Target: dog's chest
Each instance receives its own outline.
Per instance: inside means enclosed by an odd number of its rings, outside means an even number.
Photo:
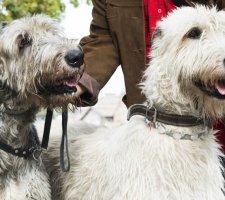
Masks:
[[[0,195],[0,199],[9,200],[39,200],[41,199],[46,200],[50,200],[50,188],[47,174],[41,169],[31,168],[33,169],[28,169],[26,173],[24,174],[18,174],[17,180],[12,179],[10,178],[6,184],[7,185],[3,190],[3,191]]]
[[[185,141],[177,140],[165,135],[160,135],[157,130],[152,128],[151,130],[142,123],[136,122],[120,128],[112,133],[111,137],[106,141],[98,144],[99,151],[95,152],[96,159],[100,161],[97,166],[93,166],[90,162],[91,167],[89,172],[88,177],[92,177],[93,183],[99,189],[101,198],[96,193],[96,199],[109,199],[114,200],[118,199],[131,200],[133,199],[138,200],[152,199],[169,200],[192,199],[223,199],[222,193],[220,189],[222,184],[222,178],[218,163],[216,145],[215,141],[210,138],[206,141],[202,142]],[[209,154],[211,148],[215,148],[213,154]]]

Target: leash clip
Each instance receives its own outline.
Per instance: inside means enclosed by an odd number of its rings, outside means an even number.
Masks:
[[[153,102],[151,101],[150,103],[148,100],[147,104],[145,116],[145,120],[146,124],[150,126],[150,128],[152,127],[156,128],[157,113],[157,109],[153,106]],[[150,116],[148,119],[148,112],[152,107],[154,110],[154,112],[152,120],[151,120]]]
[[[35,148],[32,154],[34,159],[34,160],[39,161],[40,158],[42,154],[42,148],[40,147],[36,148]]]

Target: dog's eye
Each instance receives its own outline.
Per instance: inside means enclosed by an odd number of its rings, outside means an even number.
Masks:
[[[2,21],[1,23],[0,21],[0,27],[1,29],[7,26],[8,23],[6,21]]]
[[[186,37],[192,39],[199,39],[202,33],[202,30],[197,27],[195,27],[193,28],[186,33]]]
[[[19,49],[20,51],[29,46],[32,44],[32,39],[28,36],[30,35],[26,34],[24,35],[20,35],[19,38],[19,43],[18,41]]]

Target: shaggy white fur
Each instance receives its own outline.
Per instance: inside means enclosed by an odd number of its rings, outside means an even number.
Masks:
[[[134,116],[128,123],[113,129],[101,128],[93,130],[88,134],[89,130],[84,126],[80,130],[79,136],[73,135],[70,140],[71,169],[70,173],[61,173],[57,163],[58,162],[57,139],[52,144],[45,158],[45,162],[50,175],[53,187],[53,198],[60,200],[171,200],[225,200],[222,190],[224,183],[219,158],[221,154],[212,130],[203,124],[192,127],[179,127],[158,123],[158,128],[148,127],[143,116]],[[150,65],[144,74],[144,81],[140,84],[148,101],[153,102],[155,108],[163,112],[184,115],[189,115],[201,118],[221,119],[225,113],[225,11],[218,12],[215,7],[211,9],[200,6],[195,8],[187,7],[180,8],[158,23],[157,30],[155,35],[151,52],[151,60]],[[188,134],[194,136],[198,133],[204,131],[203,137],[192,140],[176,139],[165,134],[168,130],[180,134]]]

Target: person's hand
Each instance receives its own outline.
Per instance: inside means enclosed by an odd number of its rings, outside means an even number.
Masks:
[[[75,94],[77,96],[75,97],[80,97],[81,95],[85,93],[86,89],[81,85],[78,83],[77,87],[76,85],[77,90]]]

